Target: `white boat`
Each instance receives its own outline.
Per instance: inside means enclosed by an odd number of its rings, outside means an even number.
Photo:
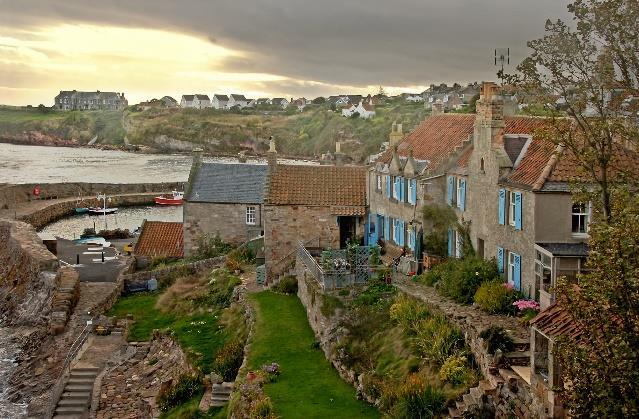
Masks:
[[[110,208],[90,207],[88,210],[89,214],[96,215],[112,214],[118,212],[118,207]]]

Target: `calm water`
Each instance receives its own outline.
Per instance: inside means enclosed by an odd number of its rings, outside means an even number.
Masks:
[[[183,219],[182,206],[140,206],[138,207],[127,207],[121,208],[116,214],[110,214],[106,216],[106,224],[109,230],[117,228],[133,230],[142,225],[143,220],[154,221],[168,221],[181,222]],[[47,226],[40,231],[40,236],[54,236],[69,239],[78,238],[85,228],[94,228],[98,231],[105,228],[105,221],[104,216],[97,216],[85,214],[75,215],[57,221]]]
[[[187,180],[192,158],[187,155],[164,155],[132,153],[120,151],[84,148],[27,146],[0,143],[0,183],[43,183],[76,182],[117,183],[183,182]]]

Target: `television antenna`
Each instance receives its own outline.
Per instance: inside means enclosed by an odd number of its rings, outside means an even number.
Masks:
[[[510,59],[509,48],[496,48],[494,51],[494,66],[501,66],[501,70],[497,73],[502,81],[502,86],[505,78],[503,76],[504,72],[504,65],[510,65]]]

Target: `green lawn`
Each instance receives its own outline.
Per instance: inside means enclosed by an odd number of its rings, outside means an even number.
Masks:
[[[145,341],[150,340],[153,329],[172,330],[181,346],[186,350],[191,360],[206,373],[210,372],[214,356],[227,340],[227,333],[225,329],[219,327],[217,316],[219,312],[216,311],[212,313],[202,312],[191,315],[177,315],[173,313],[164,313],[155,307],[159,294],[152,294],[142,293],[121,298],[108,313],[108,315],[123,318],[128,314],[132,314],[135,322],[129,329],[128,341]]]
[[[315,337],[308,323],[305,310],[297,297],[276,294],[267,291],[251,295],[251,300],[256,308],[257,318],[249,358],[249,366],[253,369],[259,369],[261,365],[272,362],[279,363],[283,371],[276,382],[265,386],[265,391],[271,398],[277,415],[283,418],[374,418],[379,416],[378,410],[355,397],[355,388],[343,381],[325,358],[321,350],[313,347]]]

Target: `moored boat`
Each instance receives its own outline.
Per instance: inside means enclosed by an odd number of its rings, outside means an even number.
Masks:
[[[117,212],[118,208],[117,207],[111,208],[89,207],[91,208],[88,208],[88,213],[94,215],[112,214]]]
[[[154,198],[155,203],[159,205],[183,205],[183,192],[176,191],[172,191],[172,194],[166,194],[158,196]]]
[[[85,207],[76,207],[75,209],[75,213],[80,214],[86,213],[89,212],[89,208]]]

